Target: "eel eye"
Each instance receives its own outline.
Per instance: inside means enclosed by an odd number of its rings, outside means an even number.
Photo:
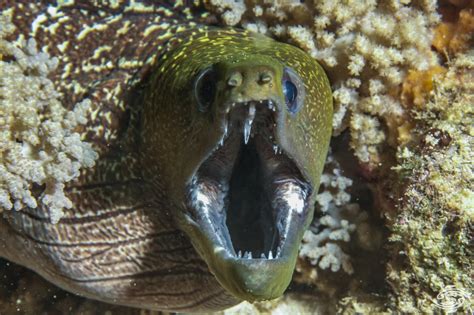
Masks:
[[[288,81],[284,81],[283,86],[283,92],[285,96],[285,100],[288,107],[291,112],[291,108],[294,107],[296,99],[297,93],[297,89],[295,85],[290,81],[286,80]]]
[[[302,106],[304,101],[305,91],[304,85],[301,79],[297,73],[293,70],[289,68],[285,68],[283,77],[282,84],[283,93],[285,97],[285,101],[289,112],[295,114],[300,110]]]
[[[198,105],[198,109],[202,112],[206,112],[210,107],[215,98],[216,90],[216,85],[217,79],[216,74],[213,68],[209,67],[200,72],[197,77],[194,84],[194,96],[196,100]]]

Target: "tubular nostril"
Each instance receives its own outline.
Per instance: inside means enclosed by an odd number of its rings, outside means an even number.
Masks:
[[[264,84],[268,83],[272,81],[272,77],[271,74],[267,73],[268,72],[263,72],[265,73],[260,74],[260,78],[259,79],[260,83]]]
[[[239,72],[234,72],[229,78],[227,82],[228,85],[232,87],[236,87],[241,85],[242,83],[242,74]]]

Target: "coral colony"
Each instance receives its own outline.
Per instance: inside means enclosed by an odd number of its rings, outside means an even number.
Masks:
[[[69,208],[73,205],[63,192],[64,184],[78,177],[82,167],[92,167],[97,156],[91,145],[81,140],[79,134],[73,130],[79,125],[86,123],[86,115],[91,103],[86,100],[76,105],[72,111],[66,110],[60,102],[60,95],[46,75],[57,66],[57,60],[44,52],[38,52],[34,39],[24,40],[16,44],[5,41],[4,37],[13,31],[13,25],[2,15],[0,22],[2,26],[0,36],[0,56],[11,58],[13,62],[0,61],[1,74],[0,81],[0,93],[1,97],[0,118],[0,209],[12,209],[19,210],[24,206],[37,207],[38,201],[31,191],[34,184],[45,185],[45,193],[41,198],[41,202],[50,212],[51,221],[56,222],[61,218],[63,208]]]

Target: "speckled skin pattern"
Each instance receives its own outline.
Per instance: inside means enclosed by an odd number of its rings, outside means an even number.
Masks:
[[[58,57],[60,65],[50,77],[63,95],[63,104],[69,108],[86,97],[91,99],[93,106],[89,122],[81,133],[101,155],[94,169],[84,171],[79,179],[67,186],[67,193],[74,205],[57,224],[51,224],[43,209],[27,209],[5,213],[0,222],[0,256],[28,267],[52,282],[74,293],[112,303],[152,309],[183,311],[199,311],[223,309],[239,302],[218,283],[176,222],[176,189],[170,188],[179,177],[172,171],[180,168],[184,158],[193,153],[193,146],[188,144],[200,143],[200,129],[211,127],[202,120],[197,120],[181,95],[186,79],[193,74],[192,62],[212,63],[215,55],[189,57],[198,45],[207,45],[213,36],[213,45],[223,53],[238,46],[244,49],[257,39],[244,32],[228,30],[208,32],[205,28],[195,26],[204,18],[188,9],[165,4],[115,4],[105,5],[84,1],[50,5],[47,1],[31,4],[27,1],[0,1],[1,10],[10,10],[17,31],[13,36],[33,37],[50,55]],[[292,65],[307,82],[308,101],[324,107],[306,107],[300,115],[314,117],[287,124],[288,150],[293,150],[302,170],[318,182],[328,145],[332,110],[331,96],[326,79],[320,79],[320,69],[308,69],[292,53],[274,49],[276,59],[293,59]],[[150,75],[154,64],[159,64],[158,71],[180,74],[157,81],[159,74]],[[156,94],[166,89],[161,107],[152,102]],[[182,54],[167,53],[183,43]],[[271,50],[272,41],[264,38],[261,43]],[[162,164],[152,166],[154,156],[159,156]],[[161,124],[146,122],[154,118],[159,119]],[[174,137],[160,137],[171,133]],[[144,107],[145,115],[139,112]]]

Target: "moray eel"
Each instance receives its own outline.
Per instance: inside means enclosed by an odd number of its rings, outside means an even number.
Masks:
[[[35,38],[40,45],[59,58],[58,70],[50,77],[64,96],[65,107],[89,97],[94,104],[89,123],[82,134],[101,155],[95,169],[84,171],[79,180],[69,184],[66,190],[74,205],[57,224],[51,224],[47,212],[40,208],[5,213],[0,222],[0,255],[34,270],[50,281],[74,293],[112,303],[152,309],[180,311],[203,311],[223,309],[244,300],[252,301],[273,299],[281,295],[290,283],[303,233],[312,220],[315,200],[331,134],[332,98],[327,76],[316,61],[298,48],[248,31],[197,26],[203,19],[185,8],[165,4],[135,7],[131,5],[100,6],[71,3],[52,7],[42,4],[23,6],[15,0],[7,6],[18,31],[15,35]]]

